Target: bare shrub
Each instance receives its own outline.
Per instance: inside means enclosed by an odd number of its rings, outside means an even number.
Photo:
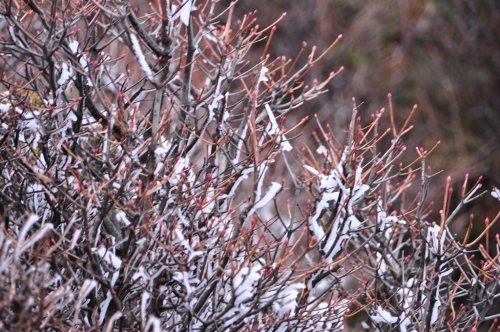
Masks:
[[[341,144],[327,125],[318,122],[310,147],[292,148],[292,141],[307,118],[286,127],[286,113],[324,92],[326,85],[341,69],[320,82],[304,83],[302,78],[325,53],[304,45],[296,59],[271,58],[265,49],[259,62],[248,61],[248,51],[257,41],[271,42],[275,27],[258,28],[254,11],[234,22],[232,6],[225,9],[229,21],[221,25],[214,1],[199,4],[164,1],[141,8],[131,2],[27,1],[4,3],[0,7],[7,33],[1,36],[3,67],[0,106],[0,213],[0,326],[3,330],[204,331],[349,331],[353,316],[362,311],[366,317],[356,322],[365,329],[417,331],[471,330],[496,318],[490,309],[498,293],[498,244],[474,247],[499,217],[487,222],[484,234],[458,242],[447,227],[464,205],[480,195],[478,182],[471,186],[465,179],[458,206],[450,209],[450,179],[446,183],[444,204],[437,222],[432,222],[427,194],[432,173],[425,160],[433,150],[418,149],[415,161],[407,166],[398,163],[405,149],[402,139],[410,130],[409,118],[401,128],[378,129],[383,110],[376,112],[365,126],[359,117],[355,99],[346,142]],[[421,189],[417,197],[408,197],[406,190],[414,182],[420,182]],[[390,120],[395,119],[389,97]],[[482,256],[479,264],[473,260],[473,254]]]

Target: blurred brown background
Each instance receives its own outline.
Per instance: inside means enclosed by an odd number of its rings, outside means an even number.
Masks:
[[[368,1],[364,0],[244,0],[237,3],[234,18],[241,18],[245,13],[258,8],[258,22],[262,28],[277,19],[283,12],[287,12],[286,18],[279,23],[270,51],[272,57],[282,55],[293,57],[298,53],[302,41],[308,41],[308,49],[316,44],[319,55],[339,34],[343,34],[343,40],[313,70],[309,78],[325,78],[332,71],[344,65],[345,71],[330,83],[328,93],[302,107],[297,113],[301,115],[318,113],[320,118],[329,122],[338,133],[344,128],[350,115],[352,95],[361,103],[360,114],[366,118],[376,110],[387,106],[387,93],[392,92],[396,116],[401,125],[415,102],[420,106],[412,121],[416,128],[406,139],[411,158],[416,157],[414,146],[421,146],[429,150],[437,141],[443,142],[427,162],[436,170],[445,170],[442,174],[434,179],[434,188],[440,196],[446,177],[451,174],[458,192],[466,172],[474,179],[483,174],[483,183],[487,189],[500,184],[500,1],[492,0],[469,1],[465,0],[444,1],[428,0],[413,1],[391,0]],[[488,194],[471,210],[482,219],[487,216],[492,217],[495,200]],[[316,123],[310,120],[305,132],[315,129]],[[231,1],[220,1],[226,7]]]

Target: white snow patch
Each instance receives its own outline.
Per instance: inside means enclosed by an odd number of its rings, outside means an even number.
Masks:
[[[65,84],[73,75],[73,69],[63,62],[61,66],[61,73],[57,81],[58,86],[61,86]]]
[[[132,43],[132,48],[135,55],[143,72],[144,72],[147,78],[152,82],[154,82],[154,77],[150,67],[149,66],[145,58],[145,57],[138,40],[135,34],[131,33],[130,35],[130,39]]]
[[[255,265],[251,267],[242,267],[235,276],[232,281],[232,285],[235,292],[236,299],[235,300],[235,305],[238,306],[242,303],[251,298],[254,294],[254,287],[255,283],[259,280],[261,276],[260,274],[261,266]]]
[[[276,182],[272,182],[270,187],[265,195],[257,202],[254,205],[248,214],[250,216],[258,209],[263,207],[271,201],[276,195],[278,191],[282,188],[281,184]]]
[[[269,80],[267,76],[266,75],[269,70],[267,67],[263,66],[262,65],[261,71],[260,69],[259,75],[256,86],[258,87],[261,82],[268,82]]]
[[[306,287],[303,283],[296,283],[285,287],[281,290],[277,300],[274,301],[273,305],[273,309],[275,310],[279,317],[283,317],[287,312],[293,312],[297,305],[297,298],[300,290]],[[280,295],[282,294],[284,295],[281,298]]]
[[[268,103],[264,106],[266,110],[270,121],[266,128],[266,130],[270,136],[277,136],[281,143],[281,147],[283,151],[290,151],[293,149],[291,145],[286,138],[285,135],[282,134],[278,124],[274,115]]]
[[[193,0],[186,0],[181,6],[183,7],[174,15],[172,19],[174,20],[180,17],[181,22],[186,26],[189,26],[189,19],[191,11],[193,11],[193,4],[194,6]],[[194,9],[196,9],[195,6]]]
[[[491,192],[491,194],[493,197],[498,199],[499,201],[500,199],[500,190],[498,188],[494,187]]]
[[[375,322],[376,323],[386,323],[393,324],[397,322],[398,318],[391,315],[392,314],[388,311],[383,309],[379,306],[378,306],[375,313],[372,315],[370,315],[371,320]]]
[[[328,150],[324,145],[320,145],[317,149],[316,152],[321,155],[326,155],[328,154]]]

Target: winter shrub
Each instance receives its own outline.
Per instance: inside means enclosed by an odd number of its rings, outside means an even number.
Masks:
[[[301,104],[325,92],[325,86],[342,68],[320,82],[304,83],[307,72],[325,54],[304,44],[296,59],[271,58],[266,51],[277,25],[258,27],[255,12],[233,21],[233,5],[220,9],[215,1],[162,1],[139,7],[140,3],[115,1],[33,1],[1,3],[3,19],[0,127],[0,326],[2,330],[89,331],[349,331],[348,321],[364,312],[358,323],[363,329],[414,331],[468,331],[492,322],[500,269],[497,262],[500,242],[490,243],[489,229],[499,217],[487,222],[484,233],[458,241],[448,228],[465,204],[482,194],[480,182],[470,185],[466,177],[458,206],[450,207],[452,191],[448,177],[438,221],[432,221],[428,190],[433,174],[425,159],[433,150],[417,149],[414,162],[404,166],[400,161],[411,114],[402,126],[395,124],[390,95],[388,112],[376,111],[368,122],[361,120],[354,98],[346,141],[341,144],[327,124],[318,123],[307,147],[293,143],[307,117],[294,124],[285,117]],[[260,60],[251,50],[254,43],[267,43]],[[392,121],[389,130],[381,129],[380,120],[386,112]],[[411,183],[421,190],[409,191]],[[484,237],[485,245],[475,246]]]

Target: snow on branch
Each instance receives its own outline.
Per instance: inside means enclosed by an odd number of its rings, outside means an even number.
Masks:
[[[130,40],[132,44],[132,48],[133,52],[136,57],[138,62],[141,69],[148,79],[149,81],[154,82],[154,76],[152,71],[146,59],[141,47],[139,43],[139,41],[134,33],[130,33]]]

